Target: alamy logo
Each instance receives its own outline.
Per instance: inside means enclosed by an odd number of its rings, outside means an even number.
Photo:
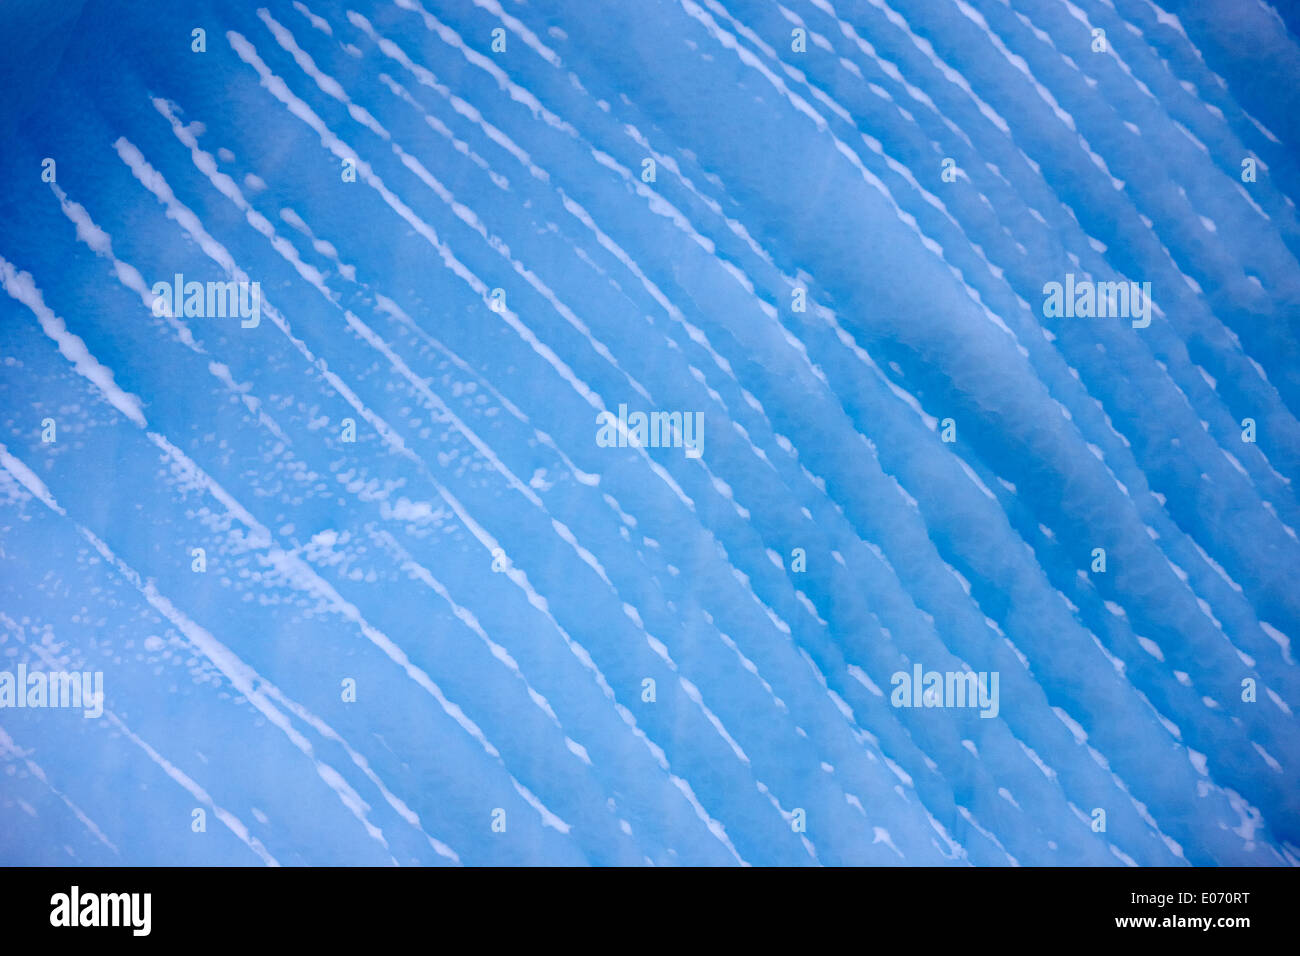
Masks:
[[[704,416],[702,412],[635,412],[628,414],[626,404],[619,404],[617,417],[611,411],[602,411],[597,416],[598,429],[596,439],[599,447],[684,447],[687,458],[702,457]]]
[[[1043,287],[1044,300],[1043,315],[1047,317],[1117,318],[1131,318],[1133,328],[1145,328],[1151,324],[1151,282],[1096,282],[1089,280],[1076,281],[1073,273],[1067,273],[1064,283],[1048,282]]]
[[[151,929],[151,893],[93,893],[81,894],[78,886],[73,885],[68,893],[58,893],[51,897],[50,925],[56,927],[130,927],[135,936],[149,936]]]
[[[102,672],[54,672],[28,671],[25,664],[19,664],[16,672],[0,671],[0,708],[82,708],[86,718],[102,717],[104,697]]]
[[[260,322],[260,282],[212,282],[184,281],[183,274],[176,274],[173,282],[159,281],[152,286],[154,316],[193,317],[240,317],[242,328],[256,328]]]
[[[923,671],[922,664],[916,663],[911,674],[904,671],[893,673],[891,680],[894,689],[891,695],[891,705],[897,708],[923,707],[928,708],[979,707],[981,718],[995,718],[999,712],[999,672],[978,672],[969,671],[947,672]]]

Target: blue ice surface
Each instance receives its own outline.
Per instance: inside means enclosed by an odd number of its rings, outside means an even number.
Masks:
[[[0,579],[0,670],[102,671],[105,710],[0,709],[0,864],[1295,865],[1300,859],[1299,501],[1299,17],[1288,5],[1250,0],[721,0],[434,0],[136,4],[7,0],[0,9]],[[1043,286],[1068,274],[1151,283],[1155,313],[1145,329],[1123,318],[1045,317]],[[916,666],[1000,674],[999,711],[892,706],[892,676]],[[619,408],[703,413],[704,453],[598,445],[597,412]],[[154,315],[151,287],[179,273],[191,281],[259,281],[262,320]]]

